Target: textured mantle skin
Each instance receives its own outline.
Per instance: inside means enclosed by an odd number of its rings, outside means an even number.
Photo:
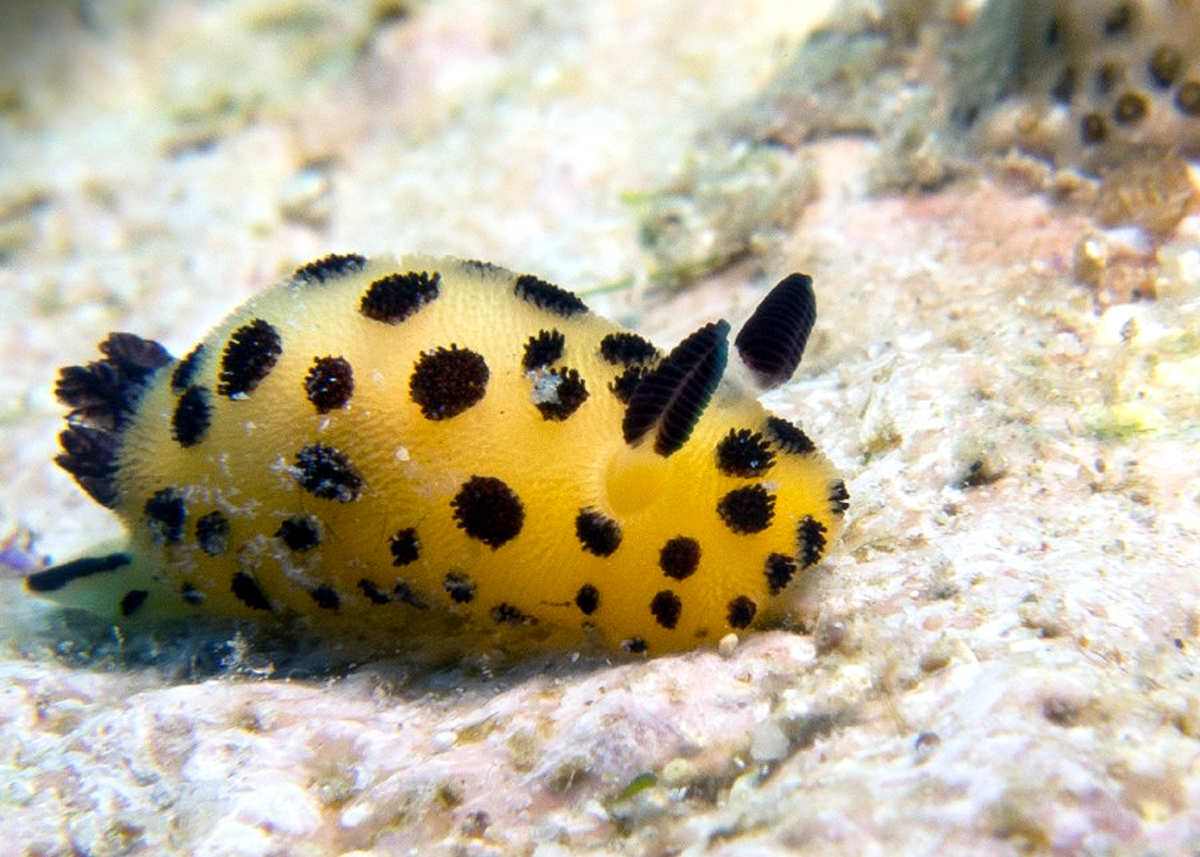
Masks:
[[[5,644],[0,669],[0,854],[364,854],[773,853],[1188,853],[1200,846],[1200,709],[1194,667],[1200,622],[1195,305],[1200,295],[1194,214],[1150,248],[1006,182],[967,179],[921,196],[869,196],[874,142],[841,138],[810,147],[822,192],[763,260],[744,262],[671,296],[627,289],[589,302],[664,342],[676,341],[701,319],[746,312],[780,271],[809,269],[821,287],[821,322],[798,381],[771,396],[772,410],[798,419],[845,474],[856,504],[840,551],[793,607],[800,629],[752,636],[730,651],[617,662],[563,658],[505,665],[481,658],[447,667],[403,657],[350,668],[343,658],[256,641],[114,639],[101,629],[64,625],[22,597],[15,569],[3,580]],[[229,307],[300,262],[337,248],[386,253],[405,248],[486,257],[574,284],[613,282],[645,265],[620,194],[661,185],[714,111],[740,103],[770,72],[779,34],[796,34],[795,2],[665,3],[649,28],[640,2],[491,5],[447,0],[381,23],[352,5],[307,3],[303,20],[245,3],[75,15],[69,6],[6,6],[23,47],[5,43],[0,214],[4,424],[0,460],[0,533],[27,526],[58,559],[113,531],[50,462],[59,415],[48,389],[56,366],[86,360],[107,329],[141,330],[181,352]],[[1156,284],[1158,301],[1133,303],[1111,282],[1140,270]],[[1091,276],[1089,239],[1107,248],[1107,278]],[[249,74],[231,59],[250,43],[265,74]],[[13,567],[31,559],[18,538],[4,555]]]

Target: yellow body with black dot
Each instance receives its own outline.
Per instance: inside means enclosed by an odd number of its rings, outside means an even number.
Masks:
[[[445,634],[473,647],[506,641],[573,645],[589,637],[629,651],[659,653],[713,643],[762,619],[801,573],[820,559],[839,532],[847,498],[843,482],[798,428],[767,413],[749,389],[724,377],[724,323],[708,325],[669,355],[593,314],[569,291],[489,265],[444,258],[372,259],[334,255],[309,265],[238,309],[181,362],[136,336],[115,335],[102,346],[107,359],[63,371],[58,393],[72,410],[59,462],[129,527],[128,546],[54,567],[29,577],[30,590],[119,618],[212,614],[235,617],[301,617],[320,633],[379,634],[384,640]]]

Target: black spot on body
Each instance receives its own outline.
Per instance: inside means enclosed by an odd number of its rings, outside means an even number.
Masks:
[[[633,637],[622,641],[620,644],[620,648],[630,654],[644,654],[647,650],[647,645],[644,639],[637,637]]]
[[[1154,50],[1148,63],[1148,70],[1152,78],[1159,88],[1167,89],[1176,82],[1183,65],[1182,57],[1179,51],[1170,45],[1161,45]]]
[[[130,616],[143,606],[149,595],[148,590],[136,589],[126,593],[121,600],[119,606],[120,612],[122,616]]]
[[[205,355],[205,345],[200,343],[182,360],[177,364],[172,374],[171,385],[173,393],[179,394],[192,385],[196,373],[199,367],[199,363]]]
[[[144,511],[147,521],[147,526],[155,543],[159,545],[178,543],[182,540],[186,515],[186,507],[182,496],[173,488],[166,488],[157,492],[148,499],[144,506]]]
[[[116,571],[132,563],[132,558],[129,554],[117,552],[104,555],[84,557],[32,573],[25,578],[25,584],[28,591],[42,593],[56,591],[77,580],[99,574]]]
[[[321,585],[310,592],[311,597],[318,607],[322,609],[332,609],[336,610],[340,605],[340,597],[334,588],[328,585]]]
[[[252,393],[270,373],[282,352],[282,340],[276,329],[265,320],[257,318],[233,331],[223,352],[217,394],[231,398],[242,398]]]
[[[504,277],[510,276],[511,272],[491,262],[475,259],[470,259],[461,261],[462,268],[465,272],[474,273],[485,278]]]
[[[197,542],[202,551],[209,556],[215,556],[225,552],[228,548],[230,533],[230,523],[224,514],[219,511],[214,511],[200,517],[196,522],[195,531]]]
[[[189,582],[184,582],[180,588],[180,595],[183,601],[189,605],[194,607],[202,605],[206,599],[205,594],[199,590],[195,588],[195,586]]]
[[[829,499],[833,513],[841,516],[849,507],[849,493],[843,480],[837,480],[831,487]]]
[[[797,534],[798,556],[803,568],[807,568],[819,561],[824,552],[826,545],[826,527],[807,514],[797,526]]]
[[[797,561],[791,556],[778,553],[771,553],[766,560],[765,573],[770,593],[775,596],[788,586],[798,569]]]
[[[752,623],[757,611],[757,606],[753,600],[746,596],[737,596],[728,603],[727,610],[727,619],[730,626],[737,629],[747,628]]]
[[[585,615],[590,615],[595,612],[599,605],[600,597],[599,592],[596,587],[590,584],[584,584],[577,592],[575,598],[575,603],[579,610]]]
[[[1175,99],[1175,105],[1178,111],[1189,117],[1200,117],[1200,81],[1192,80],[1186,80],[1178,89]]]
[[[311,551],[320,545],[322,540],[321,525],[317,518],[307,515],[300,515],[285,519],[274,535],[281,539],[286,547],[293,552],[300,553]]]
[[[501,479],[475,475],[463,484],[451,504],[456,524],[471,537],[495,549],[517,536],[521,531],[524,520],[524,508],[519,498]]]
[[[627,369],[613,380],[609,385],[609,389],[622,404],[628,405],[639,383],[651,371],[648,367],[634,366]]]
[[[575,369],[553,369],[537,378],[534,383],[534,403],[544,419],[550,421],[563,421],[570,417],[587,399],[589,395],[585,383]]]
[[[798,427],[784,419],[772,416],[768,418],[766,424],[767,434],[780,450],[788,454],[803,455],[812,453],[816,451],[816,446],[806,434]]]
[[[581,508],[575,520],[576,535],[584,550],[597,556],[606,557],[612,555],[621,544],[622,532],[619,524],[614,520],[593,509]]]
[[[775,457],[763,435],[747,429],[731,429],[728,435],[719,442],[716,449],[717,466],[719,470],[727,476],[747,478],[757,477],[766,473],[772,465]]]
[[[369,579],[363,577],[358,584],[359,588],[367,599],[374,605],[384,605],[390,603],[391,599],[389,595],[379,586]]]
[[[653,598],[650,604],[650,611],[659,625],[667,629],[673,629],[677,626],[682,610],[682,602],[678,595],[669,590],[664,590],[657,593]]]
[[[327,356],[315,359],[304,382],[306,397],[321,414],[347,406],[354,391],[353,371],[350,363],[341,357]]]
[[[346,503],[357,500],[363,485],[363,480],[346,455],[335,448],[318,442],[302,448],[295,458],[296,477],[298,484],[315,497]]]
[[[773,518],[775,497],[759,484],[730,490],[717,504],[717,512],[730,530],[738,534],[750,534],[760,532],[768,528]]]
[[[1099,144],[1107,138],[1108,132],[1107,125],[1103,117],[1096,113],[1088,113],[1080,119],[1080,138],[1083,143],[1089,145]]]
[[[744,363],[751,371],[760,385],[769,388],[777,387],[791,378],[799,364],[816,319],[816,302],[811,276],[794,272],[779,282],[764,298],[738,333],[734,343]]]
[[[443,580],[443,587],[453,601],[462,604],[469,603],[474,600],[476,593],[476,586],[473,580],[463,572],[451,571],[446,574]]]
[[[393,594],[397,602],[406,604],[417,609],[427,609],[427,605],[420,595],[412,585],[405,581],[397,581],[393,589]],[[470,598],[474,596],[474,584],[467,578],[467,583],[470,584]]]
[[[653,370],[640,380],[633,392],[623,417],[622,430],[626,443],[634,445],[655,428],[655,452],[666,457],[679,450],[686,442],[707,406],[724,372],[727,360],[727,340],[729,325],[721,321],[706,325],[687,337]]]
[[[573,293],[530,274],[517,276],[514,286],[513,293],[519,298],[553,314],[565,317],[569,317],[589,311],[586,304]]]
[[[1116,101],[1113,108],[1113,119],[1119,124],[1124,125],[1137,124],[1147,115],[1149,108],[1148,100],[1141,93],[1133,92],[1124,92]]]
[[[536,619],[526,614],[513,605],[506,603],[502,603],[489,610],[490,619],[497,624],[504,624],[512,626],[519,626],[536,624]]]
[[[251,574],[245,571],[238,571],[233,576],[231,586],[232,593],[246,606],[255,610],[271,611],[271,604],[255,579]]]
[[[626,332],[609,333],[601,339],[600,353],[608,363],[618,366],[628,366],[653,362],[659,358],[658,349],[651,343],[637,334]]]
[[[211,424],[212,405],[210,391],[205,387],[193,385],[187,388],[178,401],[172,416],[172,431],[174,439],[183,447],[191,447],[201,442],[206,434]]]
[[[659,560],[659,565],[666,576],[681,581],[691,576],[697,570],[701,555],[701,548],[697,540],[684,536],[677,536],[667,541],[660,551]]]
[[[366,257],[356,254],[331,254],[319,259],[308,263],[296,269],[291,278],[292,285],[301,286],[321,285],[331,280],[352,275],[363,270],[367,263]]]
[[[362,315],[373,320],[389,324],[398,324],[410,317],[423,307],[439,297],[441,274],[423,272],[392,273],[372,282],[362,297],[359,310]]]
[[[420,555],[420,546],[415,529],[411,528],[403,528],[389,538],[389,545],[393,566],[404,566],[416,561]]]
[[[542,329],[535,336],[531,336],[524,347],[524,353],[522,361],[522,367],[526,372],[544,368],[562,359],[565,347],[565,335],[555,329],[548,330]]]
[[[489,369],[483,357],[475,352],[452,344],[448,350],[442,346],[431,352],[423,352],[415,365],[410,380],[410,397],[421,409],[422,414],[426,419],[435,421],[449,419],[462,413],[483,399],[489,378]]]

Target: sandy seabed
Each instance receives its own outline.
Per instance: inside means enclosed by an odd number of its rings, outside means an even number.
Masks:
[[[706,126],[759,88],[830,4],[684,2],[561,2],[6,3],[0,17],[0,444],[0,534],[8,535],[0,672],[0,856],[15,855],[765,854],[1193,854],[1200,848],[1200,456],[1196,455],[1200,406],[1200,224],[1189,216],[1153,255],[1158,300],[1127,303],[1079,282],[1079,251],[1089,240],[1123,244],[1079,214],[1002,179],[968,178],[918,197],[868,193],[873,141],[846,137],[811,145],[821,192],[767,255],[739,262],[683,291],[650,290],[635,216],[623,200],[667,183]],[[184,675],[112,653],[89,659],[50,611],[25,596],[18,576],[43,553],[63,558],[118,530],[52,463],[61,414],[50,392],[56,366],[87,361],[108,329],[137,331],[181,354],[229,309],[297,264],[332,251],[445,253],[487,259],[580,289],[635,283],[589,300],[596,309],[668,344],[712,317],[743,318],[773,277],[803,269],[816,279],[822,315],[798,379],[767,399],[777,414],[799,421],[845,473],[852,498],[846,535],[793,605],[798,629],[747,636],[737,646],[648,660],[555,656],[495,668],[482,658],[437,671],[390,660],[293,678],[266,652],[228,647],[223,668]]]

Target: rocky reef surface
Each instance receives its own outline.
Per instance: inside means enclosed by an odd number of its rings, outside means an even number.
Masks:
[[[636,2],[128,2],[110,4],[13,2],[0,8],[0,344],[7,368],[0,379],[0,593],[0,855],[770,854],[1176,854],[1200,849],[1200,455],[1200,229],[1191,149],[1132,145],[1104,162],[1050,161],[1035,145],[984,143],[1018,100],[1039,98],[1056,117],[1118,107],[1083,88],[1067,108],[1047,101],[1046,75],[1019,74],[985,94],[968,129],[949,134],[965,89],[930,45],[965,45],[1023,19],[1019,2],[940,2],[751,3]],[[61,415],[50,392],[56,366],[86,360],[108,329],[135,330],[180,350],[241,300],[302,261],[333,251],[419,251],[486,258],[593,291],[593,306],[667,343],[716,315],[738,321],[783,272],[807,270],[818,285],[819,321],[797,380],[768,397],[774,411],[801,422],[845,473],[853,500],[842,545],[795,596],[789,626],[685,655],[617,660],[570,652],[527,660],[404,652],[366,662],[312,641],[203,629],[132,635],[51,611],[22,592],[21,574],[113,534],[112,521],[51,464]],[[1084,81],[1128,44],[1130,74],[1143,81],[1166,14],[1192,14],[1190,4],[1054,3]],[[1114,204],[1141,213],[1167,199],[1167,215],[1106,216],[1097,201],[1115,170],[1135,176],[1108,187]],[[1172,85],[1153,95],[1150,115],[1173,108],[1195,68],[1185,62]],[[843,64],[798,76],[796,69],[840,39]],[[1110,38],[1103,22],[1128,5],[1131,23]]]

